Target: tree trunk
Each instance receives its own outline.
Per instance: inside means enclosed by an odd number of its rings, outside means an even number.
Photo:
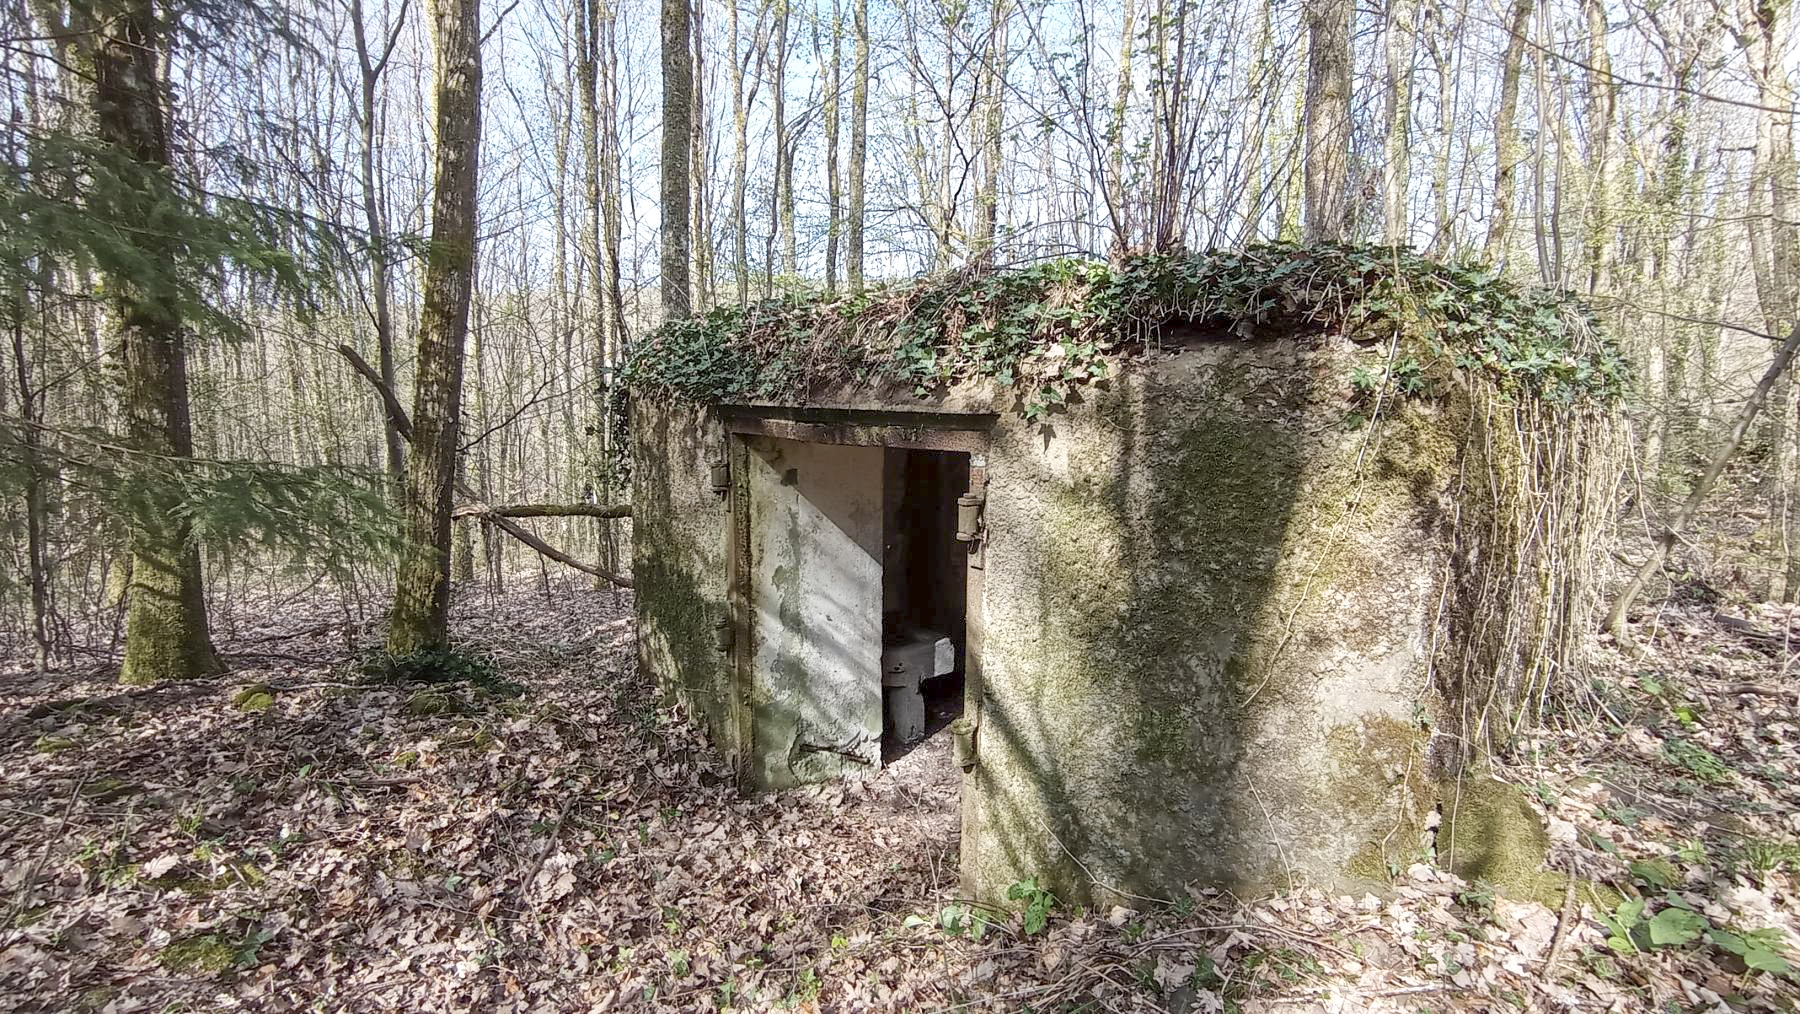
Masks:
[[[663,134],[660,191],[661,234],[661,300],[665,320],[682,320],[691,316],[690,276],[691,248],[690,152],[692,124],[693,67],[688,0],[662,0],[661,13]]]
[[[869,81],[869,35],[868,0],[855,0],[853,26],[855,38],[848,190],[848,220],[846,224],[846,272],[848,287],[853,292],[860,292],[865,285],[864,260],[866,197],[865,188],[865,165],[867,149],[867,112]]]
[[[480,0],[431,0],[429,7],[437,57],[436,112],[437,142],[432,232],[426,259],[412,423],[414,434],[402,504],[402,543],[387,647],[390,654],[402,657],[448,645],[451,494],[455,479],[464,359],[476,247],[478,166],[482,67],[480,53]]]
[[[840,0],[833,0],[830,30],[830,51],[825,58],[826,76],[823,114],[825,135],[828,213],[824,277],[825,291],[828,296],[836,294],[842,200],[839,166],[841,69],[841,54],[843,30]],[[815,50],[820,48],[815,40]]]
[[[397,43],[406,12],[404,5],[380,55],[373,55],[368,45],[361,0],[351,0],[349,10],[360,75],[359,152],[363,211],[369,246],[370,294],[373,305],[380,376],[391,390],[396,386],[395,342],[388,284],[385,218],[381,210],[375,169],[377,98],[377,86]],[[397,486],[402,480],[405,440],[390,423],[384,430],[388,478]]]
[[[997,233],[999,194],[999,170],[1003,155],[1004,100],[1007,72],[1008,47],[1007,30],[1011,16],[1007,0],[993,0],[988,30],[984,73],[985,121],[982,125],[983,149],[983,173],[978,201],[978,217],[975,250],[977,256],[990,267],[994,264]]]
[[[1350,143],[1351,61],[1350,25],[1353,6],[1348,0],[1308,0],[1304,13],[1309,41],[1305,111],[1305,199],[1304,238],[1307,243],[1342,242],[1347,235]]]
[[[1587,292],[1596,294],[1607,287],[1615,243],[1613,236],[1613,134],[1616,115],[1617,87],[1611,72],[1610,53],[1607,40],[1609,24],[1604,0],[1584,0],[1583,4],[1588,26],[1590,74],[1587,101],[1587,123],[1591,138],[1589,161],[1593,178],[1588,189],[1584,246]]]
[[[1408,190],[1411,168],[1410,158],[1414,53],[1415,48],[1414,23],[1416,9],[1413,0],[1388,0],[1386,52],[1388,100],[1385,119],[1387,124],[1386,167],[1383,180],[1384,194],[1385,242],[1394,245],[1405,245],[1410,237]]]
[[[775,0],[774,53],[771,78],[771,94],[773,105],[773,142],[775,150],[775,201],[772,210],[772,226],[777,236],[781,253],[781,273],[791,279],[797,274],[797,249],[794,192],[792,166],[796,142],[790,133],[786,112],[787,71],[790,35],[791,9],[788,0]]]
[[[1505,256],[1507,237],[1514,213],[1517,168],[1522,160],[1517,123],[1517,111],[1524,53],[1534,0],[1514,0],[1509,21],[1509,33],[1502,60],[1499,100],[1494,119],[1496,160],[1493,210],[1482,256],[1491,262]]]
[[[131,520],[131,581],[128,593],[126,644],[121,680],[135,685],[222,672],[210,641],[198,547],[191,541],[191,528],[178,511],[178,493],[159,482]],[[111,271],[105,280],[120,350],[123,407],[132,446],[148,458],[190,459],[193,452],[184,337],[178,310],[165,302],[155,278]],[[152,173],[168,173],[170,154],[159,73],[163,43],[154,5],[146,0],[116,0],[91,7],[92,99],[100,142]],[[164,246],[177,239],[139,233],[149,274],[171,270],[175,254]],[[117,199],[120,221],[154,221],[154,194],[139,191]]]
[[[40,447],[41,435],[38,429],[43,420],[43,399],[33,383],[30,358],[25,345],[24,298],[16,288],[7,305],[14,360],[14,375],[19,403],[18,411],[21,463],[25,471],[24,506],[26,526],[27,573],[30,599],[34,670],[41,676],[48,668],[52,643],[48,591],[48,556],[46,546],[47,511],[44,468]]]

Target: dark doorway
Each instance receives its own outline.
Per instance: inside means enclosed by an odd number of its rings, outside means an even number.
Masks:
[[[969,489],[970,461],[967,453],[889,448],[885,451],[883,478],[883,763],[898,759],[945,728],[962,713],[966,639],[966,595],[968,543],[958,540],[958,498]]]

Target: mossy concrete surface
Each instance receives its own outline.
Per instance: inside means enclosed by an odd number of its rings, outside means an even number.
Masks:
[[[1383,350],[1338,339],[1242,341],[1196,340],[1088,388],[1043,424],[1026,422],[1005,390],[955,388],[928,399],[834,397],[831,407],[876,412],[985,413],[990,425],[982,581],[969,615],[982,617],[983,639],[969,698],[975,765],[964,781],[962,857],[965,888],[990,901],[1033,876],[1067,903],[1133,896],[1173,897],[1194,881],[1246,890],[1284,886],[1294,877],[1335,884],[1418,856],[1423,817],[1433,801],[1425,764],[1429,728],[1445,716],[1430,687],[1428,657],[1443,570],[1449,491],[1464,423],[1452,408],[1398,402],[1378,426],[1359,426],[1349,378],[1357,366],[1381,367]],[[635,574],[643,667],[693,698],[724,750],[742,765],[758,719],[739,704],[714,629],[727,610],[729,516],[725,498],[709,489],[708,466],[727,446],[715,412],[678,403],[634,405]]]
[[[1251,890],[1284,885],[1297,876],[1335,884],[1351,877],[1351,858],[1370,847],[1415,850],[1427,719],[1438,709],[1428,690],[1428,627],[1444,555],[1434,531],[1455,442],[1437,434],[1449,421],[1414,411],[1378,431],[1347,426],[1350,369],[1362,353],[1353,347],[1229,341],[1199,344],[1092,390],[1042,428],[1002,414],[989,458],[985,673],[975,771],[965,785],[963,846],[964,882],[984,898],[999,898],[1012,882],[1035,876],[1066,900],[1101,900],[1128,895],[1174,897],[1191,881]]]
[[[637,400],[631,407],[633,506],[632,570],[638,623],[639,667],[667,691],[683,699],[708,725],[718,746],[734,761],[740,760],[739,703],[732,692],[726,653],[719,651],[717,626],[727,613],[729,515],[727,498],[711,488],[711,465],[726,460],[727,438],[714,412],[690,404]]]
[[[1519,787],[1485,775],[1472,773],[1438,784],[1440,821],[1437,839],[1438,863],[1468,881],[1487,883],[1503,893],[1520,898],[1536,900],[1554,908],[1560,907],[1568,877],[1545,869],[1550,841],[1545,822]]]

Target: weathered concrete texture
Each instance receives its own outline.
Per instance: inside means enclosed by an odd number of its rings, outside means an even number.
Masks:
[[[878,770],[882,729],[882,622],[883,448],[753,438],[738,457],[745,473],[741,487],[748,493],[750,694],[752,711],[752,752],[748,774],[760,787],[777,788]]]
[[[1038,425],[1025,422],[1005,393],[981,386],[926,400],[841,394],[808,405],[874,412],[991,413],[983,569],[973,573],[968,668],[976,763],[964,783],[963,873],[967,889],[999,901],[1013,882],[1034,877],[1066,901],[1104,900],[1115,891],[1172,898],[1191,881],[1247,889],[1285,884],[1290,873],[1333,884],[1417,859],[1424,814],[1436,799],[1424,769],[1429,723],[1443,717],[1429,687],[1427,653],[1445,565],[1446,491],[1463,422],[1408,402],[1376,431],[1351,425],[1350,373],[1357,364],[1379,365],[1381,351],[1334,343],[1207,341],[1125,370]],[[727,519],[722,501],[706,490],[701,414],[671,407],[634,416],[639,500],[635,565],[645,665],[702,700],[730,698],[725,671],[711,642],[712,622],[724,609]],[[727,750],[743,740],[740,721],[758,746],[792,736],[794,694],[829,678],[808,664],[778,677],[798,687],[753,687],[754,712],[706,711]]]
[[[976,770],[966,785],[963,848],[965,882],[986,897],[1002,896],[1010,883],[1034,875],[1065,899],[1103,898],[1110,890],[1170,898],[1188,881],[1252,888],[1284,883],[1290,872],[1341,881],[1358,851],[1390,851],[1410,860],[1417,842],[1409,814],[1428,712],[1427,629],[1442,557],[1434,536],[1436,497],[1455,444],[1439,437],[1437,421],[1415,416],[1371,444],[1372,433],[1346,429],[1350,349],[1307,351],[1290,342],[1207,344],[1120,377],[1038,428],[1003,415],[989,458],[985,673]]]
[[[634,536],[632,569],[638,624],[638,652],[640,667],[666,689],[680,694],[707,722],[721,751],[737,762],[743,751],[725,652],[718,650],[717,626],[727,613],[729,515],[727,498],[711,488],[710,465],[726,460],[726,436],[713,414],[694,405],[638,403],[632,406]]]

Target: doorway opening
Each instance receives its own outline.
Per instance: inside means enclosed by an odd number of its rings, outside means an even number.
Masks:
[[[882,636],[883,764],[893,763],[925,742],[948,738],[937,735],[963,713],[967,638],[967,591],[968,543],[958,539],[958,498],[970,488],[970,458],[967,453],[890,447],[884,450],[883,483]]]

